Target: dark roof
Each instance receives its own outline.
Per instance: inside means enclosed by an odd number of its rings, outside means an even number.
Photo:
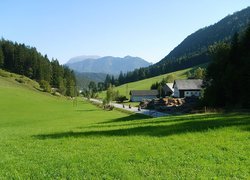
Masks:
[[[159,94],[158,91],[159,90],[131,90],[130,93],[130,95],[139,96],[157,96]]]
[[[176,85],[179,90],[198,90],[202,89],[202,80],[200,79],[189,79],[185,80],[176,80],[174,81],[174,85],[172,86],[175,86]]]
[[[164,87],[163,85],[163,89],[166,91],[174,93],[172,92],[174,92],[173,83],[166,83]]]

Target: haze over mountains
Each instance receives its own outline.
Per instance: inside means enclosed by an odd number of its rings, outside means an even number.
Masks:
[[[107,57],[91,56],[77,56],[79,57],[71,58],[65,65],[67,66],[74,71],[82,73],[83,72],[100,73],[113,74],[115,75],[120,73],[121,71],[124,73],[129,72],[127,71],[132,71],[137,68],[143,67],[147,67],[152,64],[143,59],[138,57],[126,56],[123,58],[119,57],[105,56]]]
[[[82,61],[88,59],[96,59],[101,58],[101,56],[91,55],[81,55],[83,56],[78,56],[70,59],[66,64],[71,64]]]

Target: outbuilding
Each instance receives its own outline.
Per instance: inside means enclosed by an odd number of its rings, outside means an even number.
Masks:
[[[172,96],[174,91],[173,84],[174,83],[166,83],[163,87],[164,95],[167,96]]]
[[[130,101],[135,102],[140,102],[144,100],[151,100],[157,98],[157,97],[159,94],[158,90],[131,90],[130,93]]]
[[[185,80],[175,80],[173,85],[174,91],[174,97],[182,98],[187,97],[193,97],[191,96],[199,97],[201,94],[202,87],[203,81],[200,79],[189,79]]]

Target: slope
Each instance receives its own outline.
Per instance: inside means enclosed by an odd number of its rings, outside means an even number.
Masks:
[[[158,82],[159,82],[164,78],[169,75],[171,75],[176,79],[186,79],[189,72],[193,72],[195,70],[200,67],[203,68],[204,68],[208,65],[206,64],[202,64],[194,67],[181,70],[170,73],[165,74],[142,80],[134,82],[128,83],[118,86],[114,88],[115,91],[119,91],[119,94],[122,95],[126,96],[128,99],[130,96],[129,94],[131,90],[149,90],[152,84]],[[99,93],[99,98],[104,98],[106,95],[106,91],[102,91],[104,92]]]
[[[230,42],[233,35],[238,32],[239,33],[246,29],[249,24],[250,20],[250,7],[242,10],[231,15],[229,15],[213,25],[200,29],[187,37],[165,57],[157,63],[145,68],[140,69],[143,75],[140,76],[136,70],[125,75],[125,82],[131,82],[135,80],[132,77],[136,76],[140,79],[145,79],[145,77],[153,77],[158,75],[183,69],[192,67],[201,64],[206,63],[211,61],[208,51],[209,46],[221,41]]]
[[[38,120],[42,120],[49,121],[53,119],[52,117],[65,119],[71,120],[75,118],[79,119],[79,112],[76,112],[78,107],[73,107],[73,103],[72,99],[62,96],[54,96],[41,90],[38,83],[24,76],[8,72],[0,69],[0,116],[2,120],[11,123],[11,120],[15,121],[19,119],[36,122]],[[126,114],[116,113],[120,116],[126,116]]]
[[[204,28],[200,29],[187,37],[162,60],[158,63],[160,64],[164,62],[165,61],[174,61],[182,58],[196,56],[203,53],[207,51],[208,47],[216,42],[223,41],[229,41],[234,34],[234,33],[243,31],[248,25],[250,21],[250,7],[247,8],[242,10],[231,15],[229,15],[224,18],[218,22],[214,24]]]
[[[202,114],[164,117],[160,118],[147,118],[136,115],[129,115],[115,111],[105,111],[83,101],[79,101],[77,106],[72,106],[72,101],[49,95],[27,87],[23,84],[10,80],[6,77],[0,77],[0,170],[0,177],[4,179],[147,179],[163,179],[167,177],[171,179],[205,179],[209,177],[216,179],[249,179],[249,168],[250,158],[249,145],[249,114],[245,113],[215,114]]]
[[[105,78],[107,74],[101,73],[92,73],[82,72],[84,73],[75,72],[76,81],[78,88],[82,90],[84,89],[88,89],[88,86],[91,81],[96,82],[94,83],[98,84],[98,82],[104,82],[105,80]]]

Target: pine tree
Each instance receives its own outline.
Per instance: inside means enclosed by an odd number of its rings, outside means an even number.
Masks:
[[[4,64],[4,57],[3,52],[1,46],[0,47],[0,68],[3,68]]]

